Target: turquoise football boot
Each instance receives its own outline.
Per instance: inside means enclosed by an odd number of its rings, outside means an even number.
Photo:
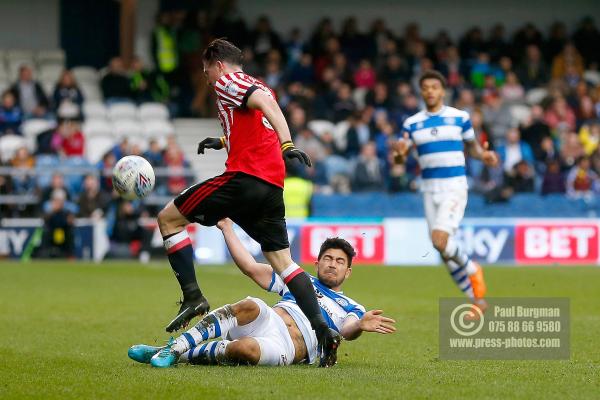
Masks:
[[[175,339],[171,337],[167,345],[161,349],[151,358],[150,363],[153,367],[163,368],[167,368],[172,366],[176,364],[179,358],[179,354],[178,354],[171,348],[175,343]]]
[[[137,362],[142,363],[149,364],[152,357],[160,351],[164,347],[158,347],[141,344],[135,345],[129,348],[128,353],[129,358]]]

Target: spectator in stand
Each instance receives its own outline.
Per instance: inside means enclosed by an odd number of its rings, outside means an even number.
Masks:
[[[353,188],[354,191],[359,192],[380,191],[384,190],[384,175],[381,160],[377,157],[376,150],[376,146],[374,142],[367,142],[362,148],[354,171]]]
[[[488,52],[480,52],[477,56],[476,60],[473,64],[471,68],[470,77],[470,81],[473,86],[478,89],[484,88],[485,78],[490,75],[493,75],[493,69],[490,63],[490,58]]]
[[[156,20],[156,25],[151,34],[151,53],[154,64],[159,74],[164,77],[171,87],[177,87],[179,83],[179,77],[180,65],[178,44],[177,37],[177,25],[179,21],[175,12],[171,12],[163,11],[158,14]],[[120,95],[114,97],[128,97],[126,96],[121,96],[125,93],[116,93]],[[117,76],[121,74],[120,68],[116,74]],[[120,81],[118,86],[123,85]]]
[[[392,103],[389,97],[388,92],[388,86],[383,82],[377,82],[373,89],[366,94],[365,101],[366,105],[374,108],[376,112],[382,112],[387,113],[391,109]]]
[[[143,153],[143,157],[154,167],[161,167],[164,163],[163,157],[163,153],[159,143],[156,139],[151,139],[149,143],[148,149]]]
[[[553,130],[559,132],[573,132],[576,128],[576,119],[575,114],[566,101],[564,97],[558,95],[552,102],[550,106],[546,111],[544,119],[546,124]]]
[[[353,114],[356,109],[356,105],[352,97],[352,90],[350,85],[346,83],[342,83],[340,87],[337,92],[337,97],[333,104],[334,122],[339,122],[346,119]]]
[[[73,215],[65,206],[67,195],[66,190],[58,189],[52,192],[49,209],[44,218],[44,228],[42,238],[42,243],[38,255],[42,257],[59,258],[74,258],[74,224],[75,220]]]
[[[509,102],[518,102],[523,100],[525,94],[524,90],[522,86],[519,82],[517,76],[514,72],[509,72],[506,76],[506,81],[500,90],[500,93],[504,101]]]
[[[496,95],[490,95],[484,99],[484,104],[482,110],[484,114],[484,121],[488,124],[493,141],[502,141],[509,130],[514,127],[515,123],[510,111],[510,106],[500,97]]]
[[[190,177],[185,174],[189,168],[189,163],[184,158],[183,151],[176,145],[172,144],[167,147],[164,156],[164,164],[169,170],[169,175],[167,179],[167,189],[170,195],[178,194],[186,188],[191,185]]]
[[[278,88],[282,81],[284,74],[280,66],[280,61],[276,60],[270,60],[265,67],[264,82],[270,87],[274,88]]]
[[[531,166],[525,160],[521,160],[514,165],[513,169],[507,176],[505,180],[506,185],[511,188],[514,193],[530,193],[534,191],[534,171]]]
[[[142,227],[139,220],[141,213],[130,201],[117,201],[113,206],[109,220],[112,224],[109,230],[110,249],[107,255],[108,258],[131,258],[139,256],[147,261],[148,254],[150,246],[150,233]],[[113,208],[116,207],[116,212]]]
[[[584,148],[585,154],[589,156],[596,151],[600,143],[600,121],[595,121],[590,124],[583,125],[579,132],[579,138]]]
[[[283,52],[283,47],[282,42],[278,34],[273,30],[269,18],[264,15],[258,18],[255,28],[250,34],[250,39],[249,39],[251,47],[258,61],[263,62],[270,50],[274,49],[281,53]]]
[[[348,158],[353,158],[358,156],[363,146],[373,138],[374,134],[369,124],[373,113],[373,108],[367,108],[361,112],[356,112],[349,118],[350,126],[346,134],[346,147],[344,155]]]
[[[459,87],[463,82],[463,77],[467,75],[466,67],[460,58],[458,50],[455,46],[449,46],[445,52],[445,56],[438,65],[438,70],[446,77],[447,81],[448,87],[453,88]]]
[[[303,108],[298,106],[288,107],[289,115],[288,119],[289,121],[289,127],[292,139],[296,138],[302,130],[306,128],[306,114]]]
[[[137,103],[150,102],[159,102],[165,104],[169,102],[170,92],[170,88],[168,83],[163,76],[145,68],[143,62],[139,57],[135,57],[131,65],[130,88],[132,97]]]
[[[33,175],[30,174],[35,165],[35,160],[27,148],[26,146],[18,148],[10,164],[13,168],[17,168],[19,172],[12,175],[12,186],[15,194],[22,194],[29,193],[34,190],[35,183]]]
[[[594,20],[590,17],[586,17],[581,22],[579,27],[573,35],[573,40],[577,48],[586,61],[588,66],[600,63],[600,32],[595,25]]]
[[[564,47],[560,54],[555,57],[552,64],[552,79],[564,80],[574,76],[581,78],[585,68],[583,59],[572,42],[568,42]]]
[[[55,87],[53,94],[53,106],[56,111],[64,101],[68,101],[81,107],[84,101],[84,97],[77,83],[73,74],[69,69],[62,72],[62,73]]]
[[[410,71],[405,59],[394,53],[386,57],[385,65],[379,75],[382,82],[388,83],[389,88],[393,88],[397,86],[400,82],[410,80]]]
[[[512,128],[507,132],[505,143],[497,147],[497,152],[502,163],[505,172],[511,174],[514,170],[514,168],[519,162],[524,161],[530,165],[534,165],[534,157],[530,146],[526,142],[521,140],[519,130],[516,128]]]
[[[541,87],[547,84],[550,76],[546,64],[542,58],[541,53],[538,46],[532,44],[526,47],[526,55],[524,61],[516,68],[516,73],[520,81],[526,90],[533,88]]]
[[[579,139],[578,135],[574,132],[569,132],[571,133],[566,133],[561,136],[560,155],[561,162],[564,169],[570,169],[576,164],[577,160],[585,155],[584,149]]]
[[[550,29],[550,33],[545,45],[544,55],[547,62],[551,63],[554,59],[563,49],[568,40],[567,28],[565,24],[557,21],[553,23]]]
[[[294,139],[295,146],[300,149],[308,153],[312,156],[311,159],[314,158],[319,161],[321,161],[326,157],[328,153],[326,147],[316,135],[310,129],[306,128],[301,130],[299,135]]]
[[[62,191],[65,193],[65,197],[64,201],[71,201],[71,196],[66,187],[63,174],[57,172],[52,175],[51,182],[50,186],[44,189],[41,194],[40,199],[40,203],[45,203],[51,199],[53,192],[58,191]]]
[[[542,107],[538,105],[532,106],[530,115],[525,125],[521,127],[520,131],[522,140],[529,144],[529,145],[533,151],[535,159],[542,161],[547,157],[543,154],[542,141],[546,138],[550,138],[551,134],[550,128],[544,121],[544,112]]]
[[[361,60],[358,68],[354,74],[353,79],[354,83],[357,88],[362,88],[371,89],[375,86],[377,77],[374,69],[369,60],[365,59]]]
[[[313,61],[312,55],[308,53],[302,53],[298,62],[293,64],[290,66],[287,78],[290,82],[299,82],[303,84],[309,84],[313,83],[315,78],[314,74]]]
[[[547,162],[542,184],[541,191],[541,195],[556,194],[564,194],[566,191],[566,186],[564,174],[561,170],[559,161],[556,159]]]
[[[17,104],[15,96],[12,91],[8,90],[2,94],[2,100],[0,106],[0,136],[7,134],[20,134],[20,126],[22,122],[23,116],[21,109]]]
[[[104,154],[103,158],[96,165],[100,173],[100,186],[103,191],[107,193],[113,193],[112,178],[112,171],[117,161],[113,151],[111,150]]]
[[[599,181],[598,174],[591,169],[591,163],[589,157],[584,156],[584,157],[579,158],[576,165],[569,171],[567,178],[567,193],[570,198],[582,198],[587,199],[591,198],[598,189]]]
[[[51,145],[56,153],[64,157],[83,157],[85,149],[85,139],[83,133],[81,132],[80,125],[77,120],[76,120],[66,118],[59,121],[59,125],[52,138]]]
[[[131,89],[130,81],[125,67],[123,61],[120,57],[113,57],[110,61],[106,75],[101,80],[100,84],[102,91],[105,100],[109,102],[128,101],[132,99],[133,95]]]
[[[19,77],[16,83],[10,88],[15,98],[17,103],[24,114],[25,118],[36,117],[45,117],[48,111],[49,106],[49,102],[40,83],[33,78],[33,73],[31,67],[27,65],[22,65],[19,69]]]
[[[83,191],[79,196],[78,202],[79,210],[78,216],[84,218],[99,218],[104,215],[112,197],[107,193],[100,190],[100,186],[98,178],[94,175],[90,174],[85,176],[82,187],[83,187]]]

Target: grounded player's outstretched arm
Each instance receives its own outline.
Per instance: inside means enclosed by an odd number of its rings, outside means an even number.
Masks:
[[[396,320],[383,316],[383,310],[372,310],[365,313],[361,319],[350,317],[343,327],[341,331],[342,336],[347,340],[353,340],[359,337],[364,332],[376,332],[382,334],[387,334],[395,332],[397,330],[394,326]]]
[[[483,147],[479,145],[478,140],[469,140],[464,142],[465,143],[469,156],[475,159],[481,160],[484,164],[491,167],[495,167],[498,163],[498,157],[494,151],[489,150],[489,144],[486,140]]]
[[[232,221],[228,218],[220,220],[216,226],[222,231],[226,244],[238,268],[246,275],[256,282],[263,289],[268,290],[272,279],[273,270],[270,265],[257,262],[251,254],[247,251],[234,231]]]
[[[310,159],[307,154],[298,149],[293,145],[288,125],[282,112],[275,99],[269,94],[262,90],[255,90],[248,99],[247,104],[249,108],[261,110],[277,134],[280,142],[283,154],[286,158],[295,158],[310,167],[312,164]]]

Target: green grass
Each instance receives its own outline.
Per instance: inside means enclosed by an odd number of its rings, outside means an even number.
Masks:
[[[398,333],[386,336],[366,334],[357,341],[342,343],[337,367],[327,370],[302,365],[283,368],[182,366],[160,371],[127,359],[127,348],[134,343],[163,343],[167,338],[163,328],[177,310],[178,287],[169,267],[156,264],[146,267],[131,263],[108,263],[100,265],[67,262],[22,264],[1,262],[0,270],[0,398],[74,398],[78,399],[99,398],[296,399],[322,398],[381,399],[415,398],[426,399],[472,399],[597,398],[600,394],[600,267],[533,268],[486,268],[490,296],[561,296],[571,298],[572,332],[571,360],[558,361],[438,361],[437,315],[438,297],[456,296],[457,292],[443,268],[415,268],[357,267],[345,287],[345,293],[371,308],[382,308],[397,321]],[[213,307],[238,300],[248,295],[260,296],[274,304],[276,295],[264,293],[232,267],[204,267],[197,270],[201,284]]]

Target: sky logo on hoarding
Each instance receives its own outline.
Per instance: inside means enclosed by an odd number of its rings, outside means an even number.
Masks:
[[[468,225],[461,228],[457,234],[457,238],[462,245],[465,251],[476,259],[484,261],[488,263],[493,263],[502,260],[512,261],[513,255],[509,250],[507,244],[512,232],[512,228],[505,226],[489,226]]]

